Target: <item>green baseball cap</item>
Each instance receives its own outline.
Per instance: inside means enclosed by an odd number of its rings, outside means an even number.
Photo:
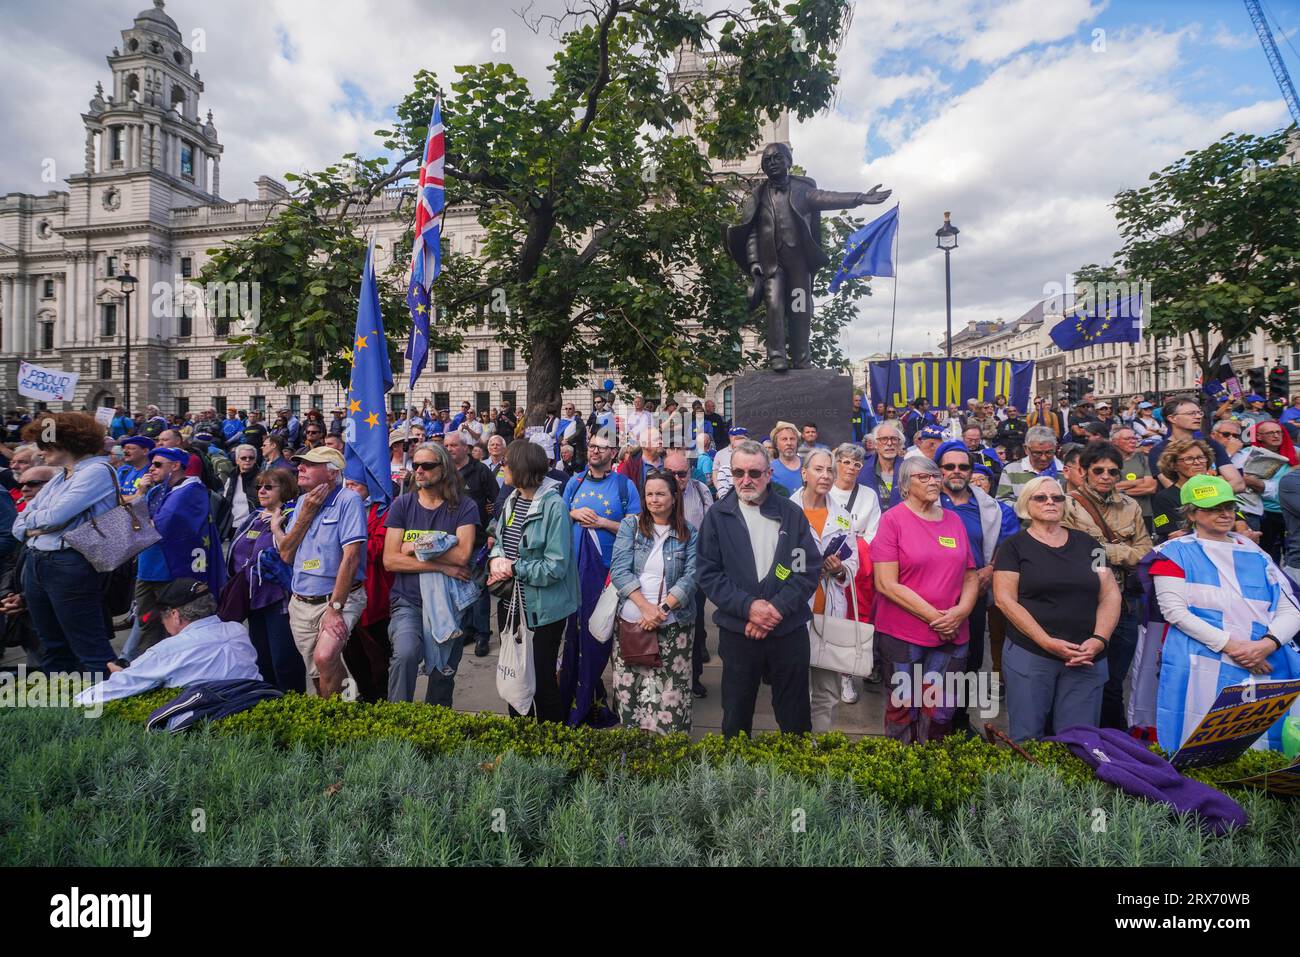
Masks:
[[[1180,495],[1180,502],[1184,505],[1190,504],[1202,508],[1210,508],[1223,503],[1236,502],[1235,494],[1227,481],[1217,476],[1205,475],[1198,475],[1190,478],[1183,486]]]

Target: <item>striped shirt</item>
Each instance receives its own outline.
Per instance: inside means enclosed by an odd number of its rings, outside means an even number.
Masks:
[[[516,496],[512,511],[507,514],[503,525],[502,540],[502,547],[506,558],[513,562],[518,559],[524,521],[530,510],[534,500]],[[518,589],[517,593],[519,597],[521,614],[526,608],[522,589]]]

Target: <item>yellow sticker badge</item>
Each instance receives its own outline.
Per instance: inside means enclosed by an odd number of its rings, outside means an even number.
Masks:
[[[937,539],[940,545],[947,548],[957,548],[957,542],[955,538],[946,536],[941,536]]]
[[[316,571],[320,569],[322,564],[320,559],[310,559],[304,561],[302,566],[304,571]]]
[[[837,526],[846,530],[850,528],[850,523],[848,517],[841,515],[836,518],[836,524]]]
[[[779,563],[775,567],[775,573],[777,578],[782,581],[788,578],[791,573],[790,569]]]
[[[1168,515],[1162,514],[1154,517],[1153,522],[1154,527],[1160,527],[1168,523],[1170,519],[1169,519]]]
[[[1193,498],[1199,500],[1215,496],[1219,493],[1219,489],[1215,486],[1211,484],[1206,484],[1193,488]]]
[[[1127,481],[1134,481],[1138,478],[1135,473],[1129,472],[1131,473],[1127,473],[1125,477]]]

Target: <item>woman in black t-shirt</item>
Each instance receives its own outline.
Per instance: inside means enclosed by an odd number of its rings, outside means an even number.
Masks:
[[[1061,527],[1066,493],[1055,478],[1039,477],[1025,484],[1017,499],[1016,513],[1027,524],[1020,532],[1000,545],[994,560],[993,590],[997,605],[1007,619],[1005,648],[1002,663],[1011,736],[1017,740],[1043,737],[1049,730],[1059,731],[1074,724],[1096,726],[1100,719],[1102,691],[1108,675],[1105,651],[1121,610],[1119,589],[1102,552],[1090,535]]]

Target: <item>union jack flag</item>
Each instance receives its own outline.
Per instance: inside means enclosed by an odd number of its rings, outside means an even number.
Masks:
[[[445,158],[445,133],[441,115],[440,101],[435,101],[419,176],[418,199],[415,222],[411,278],[407,298],[413,322],[411,335],[405,354],[411,366],[409,389],[413,390],[427,360],[430,323],[430,287],[441,271],[440,240],[445,200],[444,162]]]

